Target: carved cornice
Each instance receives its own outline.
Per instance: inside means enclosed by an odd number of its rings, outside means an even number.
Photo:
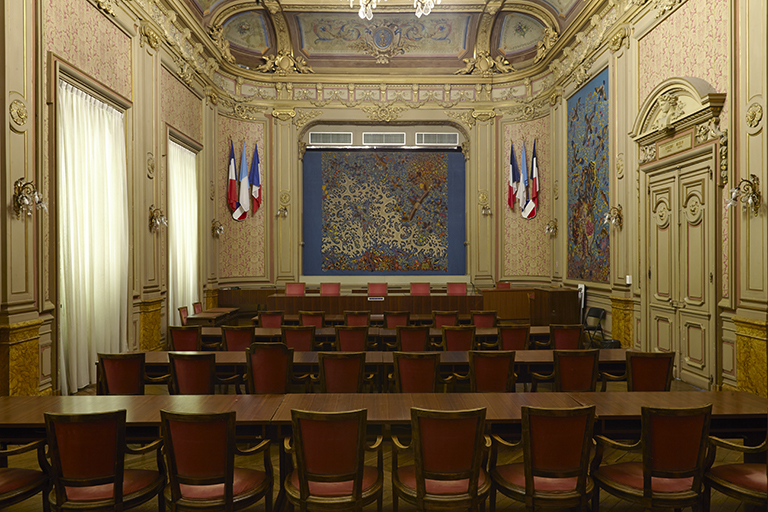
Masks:
[[[225,61],[234,64],[235,60],[231,53],[229,41],[222,36],[223,32],[223,26],[219,24],[214,24],[209,29],[209,35],[214,44],[221,54]]]
[[[160,45],[160,37],[157,33],[152,27],[149,22],[145,21],[141,21],[139,30],[140,36],[140,47],[144,47],[145,45],[149,45],[153,50],[157,50]]]
[[[113,4],[114,0],[94,0],[96,5],[99,9],[112,16],[117,16],[113,9]]]
[[[316,117],[322,115],[323,112],[319,110],[312,110],[296,109],[296,116],[293,121],[293,123],[297,128],[301,128],[305,125],[310,121]]]
[[[534,97],[521,100],[515,100],[511,107],[501,109],[502,112],[509,115],[512,121],[518,121],[523,120],[527,121],[539,118],[549,114],[550,107],[553,106],[553,100],[558,101],[562,93],[561,89],[557,89],[549,95],[541,93]]]
[[[222,96],[219,99],[219,111],[224,114],[228,114],[244,120],[252,120],[263,119],[267,107],[252,105],[236,101],[230,97]]]
[[[390,103],[381,103],[378,104],[360,107],[368,116],[372,121],[390,122],[399,118],[404,111],[409,109],[406,107],[395,106]]]
[[[492,28],[498,11],[503,4],[503,0],[488,0],[480,17],[475,43],[474,54],[478,55],[482,52],[491,53],[490,41]]]
[[[485,51],[480,51],[477,57],[462,59],[466,66],[453,74],[479,74],[485,78],[491,77],[495,73],[511,73],[515,70],[504,57],[498,55],[495,59],[491,58],[489,52]]]
[[[476,123],[477,118],[473,116],[473,111],[459,111],[451,110],[449,111],[445,111],[446,116],[450,118],[455,119],[462,123],[470,128],[474,127]]]
[[[204,88],[204,92],[206,99],[206,104],[215,106],[218,104],[219,96],[215,89],[211,86],[207,86]]]
[[[279,51],[274,55],[266,55],[261,58],[266,62],[255,68],[255,71],[265,73],[273,73],[281,76],[285,76],[289,74],[300,74],[315,73],[302,56],[294,57],[289,49]]]
[[[289,121],[296,116],[296,111],[292,109],[280,109],[274,108],[271,113],[272,117],[280,121]]]
[[[658,18],[664,15],[672,10],[679,5],[680,5],[686,0],[651,0],[652,7],[656,12],[655,17]]]
[[[630,28],[626,26],[623,26],[610,37],[608,44],[609,48],[612,52],[616,52],[623,46],[629,49],[630,41]]]
[[[593,15],[590,22],[591,28],[576,34],[575,43],[562,49],[563,58],[553,60],[549,65],[549,69],[554,74],[555,79],[574,74],[577,84],[584,83],[588,78],[588,72],[595,58],[594,53],[602,43],[607,32],[616,22],[618,16],[616,9],[612,9],[602,18],[598,15]]]
[[[533,62],[536,63],[545,58],[546,56],[558,41],[559,35],[555,29],[548,26],[545,26],[542,39],[536,43],[536,55]]]

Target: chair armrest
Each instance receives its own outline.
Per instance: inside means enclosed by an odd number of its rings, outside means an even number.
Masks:
[[[293,452],[293,448],[291,444],[291,438],[289,437],[285,437],[283,443],[284,451],[288,454],[292,454]]]
[[[229,377],[224,377],[224,378],[216,376],[216,380],[218,384],[239,384],[242,380],[242,376],[238,374],[236,374]]]
[[[493,350],[498,348],[499,346],[498,340],[495,342],[482,342],[478,343],[479,348],[485,350]]]
[[[162,448],[162,439],[157,439],[151,443],[142,447],[138,448],[131,448],[130,446],[126,446],[125,451],[129,454],[135,454],[133,455],[144,454],[153,451],[158,450]]]
[[[764,442],[757,446],[750,446],[738,445],[722,439],[712,436],[709,437],[709,442],[711,446],[724,448],[726,449],[749,454],[760,453],[768,450],[768,443]]]
[[[491,437],[493,441],[494,441],[499,444],[508,448],[518,448],[522,446],[522,440],[518,441],[519,442],[513,443],[509,442],[497,435],[492,435]]]
[[[482,447],[484,451],[488,451],[491,448],[492,444],[492,440],[490,436],[486,435],[485,434],[484,439],[485,443],[484,443],[483,447]]]
[[[441,351],[445,350],[443,345],[441,341],[440,343],[435,343],[430,341],[428,344],[427,350],[430,350]]]
[[[455,380],[460,381],[464,381],[469,380],[470,376],[468,372],[465,376],[457,372],[453,372],[452,376]]]
[[[372,451],[370,452],[378,451],[381,449],[383,442],[383,437],[382,435],[378,435],[376,439],[372,445],[367,445],[366,443],[365,450],[368,451]]]
[[[621,375],[614,375],[604,372],[600,372],[600,376],[602,383],[601,387],[601,391],[606,391],[607,381],[623,381],[627,379],[627,374],[625,373]]]
[[[255,446],[250,448],[242,449],[236,446],[235,447],[235,453],[238,455],[250,455],[257,454],[269,449],[271,444],[271,440],[264,440]]]
[[[533,339],[533,344],[535,348],[544,349],[550,348],[551,346],[551,340],[544,341],[534,340]]]
[[[34,450],[43,448],[46,444],[46,439],[40,439],[33,442],[13,448],[2,450],[0,450],[0,457],[10,456],[14,455],[28,452]]]
[[[411,444],[407,445],[407,446],[402,444],[399,439],[397,435],[392,435],[391,438],[394,447],[399,451],[406,451],[410,449],[411,448]]]
[[[531,387],[530,391],[534,393],[537,389],[538,383],[541,382],[549,381],[554,379],[554,373],[548,374],[547,375],[541,374],[535,372],[531,372]]]
[[[642,448],[640,440],[636,443],[632,444],[619,443],[619,442],[609,439],[603,436],[597,435],[599,436],[595,436],[595,440],[599,446],[605,446],[621,450],[628,451],[641,451]]]
[[[166,374],[161,376],[155,377],[153,377],[145,375],[145,383],[152,383],[165,384],[169,381],[170,377],[170,374]]]

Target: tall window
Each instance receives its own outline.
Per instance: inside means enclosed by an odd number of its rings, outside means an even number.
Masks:
[[[126,350],[129,306],[129,233],[127,177],[124,114],[64,81],[59,81],[57,98],[57,185],[58,271],[60,316],[60,386],[63,394],[68,394],[96,381],[95,364],[98,352],[120,352]]]
[[[168,208],[169,284],[168,288],[169,324],[180,324],[178,308],[185,305],[189,308],[199,298],[198,237],[198,193],[196,163],[196,154],[169,139],[168,146]]]

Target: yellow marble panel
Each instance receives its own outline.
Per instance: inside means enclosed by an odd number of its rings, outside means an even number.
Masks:
[[[31,396],[39,394],[38,365],[39,361],[38,352],[39,329],[43,322],[39,319],[15,324],[0,326],[0,395],[7,396]]]
[[[737,358],[736,364],[737,384],[739,390],[751,392],[764,397],[768,396],[768,374],[766,344],[768,337],[768,322],[739,317],[733,317],[736,328]]]
[[[205,303],[205,309],[218,308],[218,289],[204,289]]]
[[[161,307],[164,299],[158,298],[144,301],[140,304],[140,308],[141,328],[139,345],[140,351],[145,351],[162,350],[161,329]]]
[[[631,348],[633,343],[633,300],[630,298],[616,297],[611,297],[612,317],[612,338],[620,341],[622,347],[627,348]]]

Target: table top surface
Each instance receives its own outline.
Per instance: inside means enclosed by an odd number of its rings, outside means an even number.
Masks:
[[[256,338],[279,338],[282,334],[282,328],[272,328],[254,327],[254,334]],[[396,329],[388,329],[377,327],[369,327],[369,336],[374,337],[388,337],[392,338],[396,337]],[[202,336],[209,337],[222,337],[222,332],[221,327],[207,326],[209,327],[202,327]],[[498,336],[498,327],[492,328],[476,328],[475,333],[477,337],[485,337]],[[315,337],[331,337],[335,336],[336,331],[335,327],[324,327],[315,329]],[[531,335],[548,335],[550,330],[548,326],[531,326],[530,331]],[[431,327],[429,335],[433,337],[442,337],[442,329]]]

